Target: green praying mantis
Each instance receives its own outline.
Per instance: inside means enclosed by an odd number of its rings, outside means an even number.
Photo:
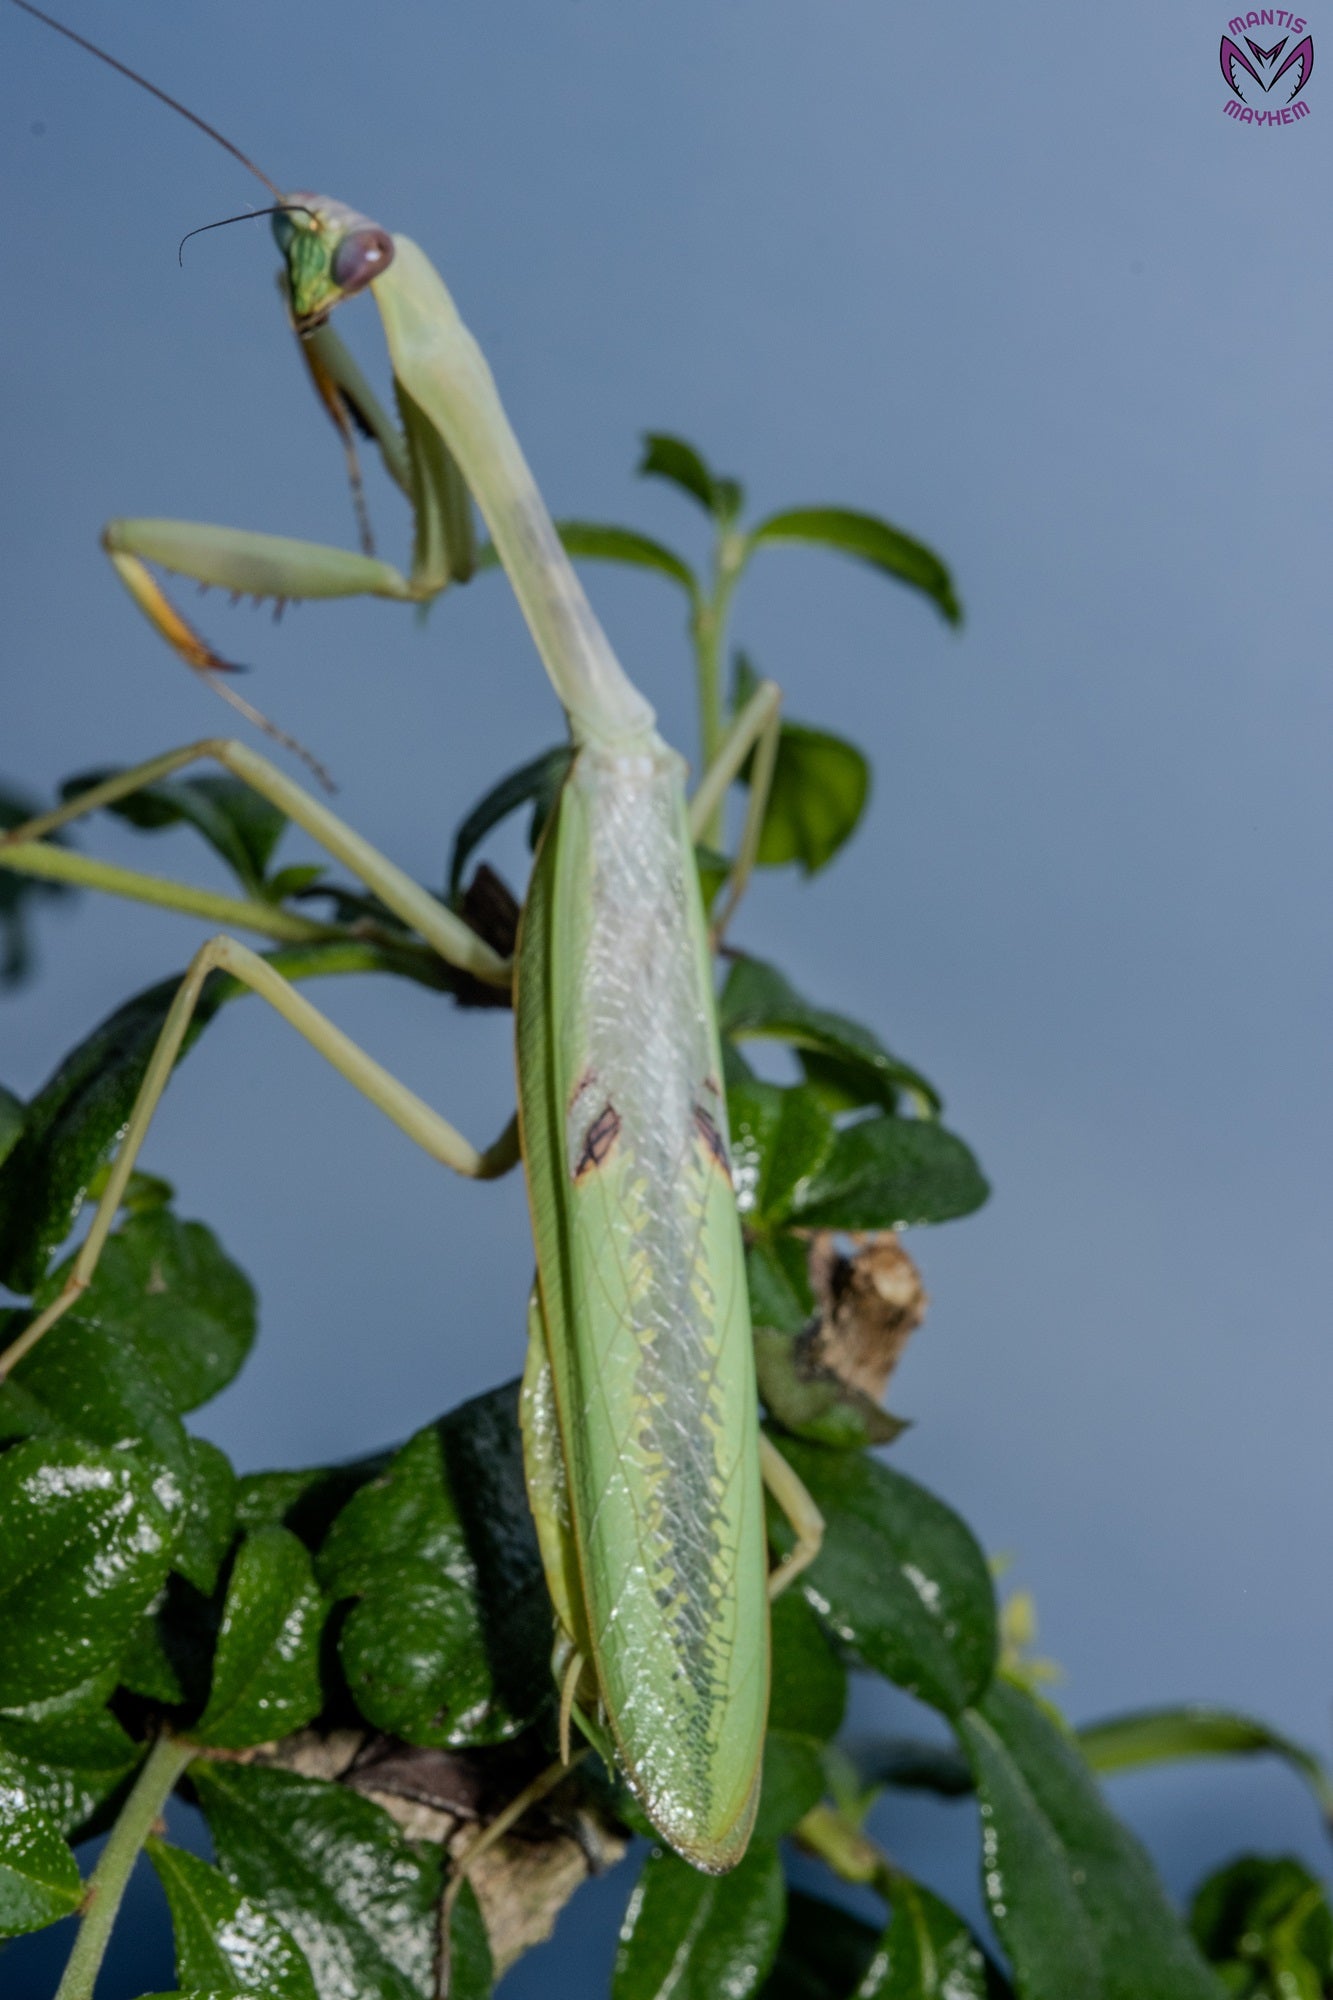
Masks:
[[[518,1116],[496,1141],[480,1150],[345,1036],[258,954],[226,934],[197,951],[172,1006],[67,1285],[0,1358],[4,1375],[87,1290],[208,974],[220,968],[260,995],[429,1154],[462,1174],[487,1179],[524,1163],[537,1254],[522,1405],[526,1479],[554,1611],[562,1755],[575,1725],[622,1773],[660,1837],[702,1870],[726,1870],[744,1854],[758,1799],[769,1685],[769,1600],[814,1557],[823,1524],[793,1472],[760,1431],[741,1229],[732,1175],[709,947],[733,907],[754,854],[776,743],[778,690],[761,683],[689,803],[682,760],[656,733],[653,710],[623,672],[587,600],[508,424],[487,365],[422,250],[336,201],[306,192],[284,195],[265,177],[288,305],[314,385],[345,443],[362,536],[360,553],[207,525],[157,520],[113,521],[103,543],[128,591],[178,655],[232,698],[225,662],[173,608],[149,565],[240,593],[286,599],[370,594],[421,603],[473,570],[471,499],[480,510],[569,723],[573,759],[540,845],[512,963],[268,760],[240,743],[209,738],[117,774],[8,836],[9,859],[40,865],[38,845],[61,826],[208,757],[293,819],[451,966],[513,994],[517,1024]],[[406,575],[371,553],[354,451],[357,429],[370,437],[414,508],[414,557]],[[749,757],[752,793],[725,906],[709,936],[693,845]],[[368,288],[381,313],[401,423],[392,422],[328,322],[337,304]],[[795,1548],[770,1571],[763,1486],[793,1524]],[[123,66],[28,3],[15,3],[121,70]]]

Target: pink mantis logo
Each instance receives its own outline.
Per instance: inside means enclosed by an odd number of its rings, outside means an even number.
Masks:
[[[1220,68],[1234,100],[1223,106],[1229,116],[1246,123],[1270,125],[1295,123],[1308,114],[1309,105],[1297,102],[1310,80],[1314,61],[1313,42],[1305,20],[1284,9],[1263,8],[1232,18],[1220,43]],[[1284,27],[1289,31],[1267,45],[1246,31],[1275,27]]]

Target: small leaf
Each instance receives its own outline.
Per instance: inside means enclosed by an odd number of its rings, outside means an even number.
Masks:
[[[728,1092],[728,1113],[732,1146],[732,1166],[737,1205],[748,1226],[766,1226],[782,1222],[795,1206],[796,1200],[834,1149],[836,1137],[831,1120],[812,1092],[801,1086],[786,1088],[757,1080],[736,1086]]]
[[[462,878],[468,860],[489,832],[520,807],[531,802],[534,808],[533,844],[568,771],[575,751],[566,743],[554,746],[507,775],[491,788],[463,819],[454,836],[448,872],[448,898],[455,905],[462,891]]]
[[[986,2000],[993,1991],[984,1957],[963,1920],[923,1886],[895,1872],[890,1885],[892,1915],[871,1964],[856,1991],[856,2000]]]
[[[448,2000],[490,2000],[494,1979],[494,1970],[487,1928],[471,1883],[464,1878],[453,1902],[449,1925]]]
[[[988,1198],[989,1187],[967,1145],[935,1121],[876,1114],[841,1129],[822,1163],[795,1190],[787,1219],[795,1226],[856,1231],[895,1229],[914,1224],[939,1223],[974,1212]]]
[[[0,1711],[0,1770],[8,1768],[36,1803],[67,1836],[76,1833],[129,1775],[142,1753],[105,1706],[116,1676],[113,1668],[61,1695]]]
[[[683,559],[664,545],[641,533],[614,526],[573,520],[562,520],[556,524],[557,533],[568,555],[575,560],[603,560],[652,569],[678,583],[692,599],[697,593],[698,587],[693,571]]]
[[[212,1594],[220,1568],[230,1547],[235,1527],[237,1478],[228,1458],[218,1447],[200,1437],[186,1438],[186,1508],[172,1551],[172,1567],[205,1595]]]
[[[1081,1727],[1076,1733],[1080,1749],[1095,1772],[1106,1774],[1198,1757],[1273,1754],[1283,1759],[1309,1785],[1327,1822],[1333,1823],[1333,1780],[1318,1757],[1257,1720],[1239,1714],[1198,1703],[1173,1708],[1138,1711]]]
[[[1245,2000],[1323,2000],[1333,1984],[1333,1918],[1323,1885],[1296,1859],[1246,1856],[1215,1872],[1196,1891],[1190,1914],[1191,1932],[1207,1960],[1220,1970],[1227,1992],[1243,1996]]]
[[[761,2000],[848,2000],[873,1958],[878,1936],[876,1930],[843,1908],[796,1890],[788,1890],[786,1922],[775,1965],[761,1991]]]
[[[440,1851],[411,1845],[376,1804],[342,1787],[271,1768],[202,1762],[191,1768],[221,1868],[237,1888],[262,1903],[294,1938],[311,1966],[318,1969],[321,2000],[432,2000]]]
[[[983,1882],[991,1912],[1024,2000],[1138,2000],[1220,2000],[1217,1982],[1200,1959],[1138,1842],[1111,1814],[1078,1751],[1029,1698],[997,1677],[980,1705],[957,1720],[958,1735],[974,1767],[983,1824]]]
[[[216,1651],[209,1703],[193,1734],[202,1743],[217,1747],[242,1748],[275,1739],[306,1724],[322,1705],[318,1652],[325,1611],[305,1546],[284,1527],[268,1527],[246,1537],[239,1550],[228,1587]]]
[[[14,1707],[67,1691],[118,1658],[133,1628],[162,1585],[170,1558],[167,1521],[131,1455],[54,1439],[32,1439],[0,1456],[0,1705]]]
[[[664,433],[644,433],[642,457],[637,468],[640,475],[660,477],[672,483],[695,499],[720,522],[730,523],[743,506],[743,491],[736,481],[715,475],[695,448],[680,438]]]
[[[825,1536],[819,1556],[800,1578],[800,1588],[836,1635],[870,1667],[952,1717],[983,1692],[993,1673],[997,1642],[993,1588],[984,1556],[961,1519],[913,1481],[859,1452],[836,1452],[780,1437],[776,1441],[825,1518]],[[770,1533],[784,1554],[793,1544],[792,1530],[775,1510],[770,1511]]]
[[[150,1837],[146,1850],[168,1900],[173,1927],[177,1976],[183,1988],[265,1995],[265,2000],[316,2000],[316,1990],[309,1966],[298,1945],[262,1902],[241,1893],[217,1870],[193,1854]]]
[[[228,774],[213,774],[191,778],[170,780],[136,790],[105,809],[139,830],[154,831],[182,824],[191,825],[219,854],[249,896],[264,897],[266,868],[288,822],[284,814],[249,786]],[[66,778],[60,789],[61,800],[69,800],[118,775],[121,767],[105,767]]]
[[[773,867],[796,863],[808,877],[824,867],[849,840],[865,810],[870,790],[870,767],[862,752],[844,738],[794,722],[784,722],[780,728],[775,764],[756,857],[758,865]]]
[[[612,2000],[744,2000],[760,1988],[775,1956],[783,1928],[785,1901],[783,1875],[776,1848],[768,1842],[752,1842],[743,1860],[726,1875],[707,1876],[657,1845],[651,1849],[632,1895],[621,1930],[611,1985]]]
[[[834,1059],[846,1075],[855,1079],[854,1094],[834,1109],[873,1104],[895,1110],[901,1093],[906,1093],[923,1115],[932,1116],[942,1108],[938,1092],[920,1073],[888,1052],[870,1030],[838,1013],[806,1003],[777,969],[756,958],[745,957],[734,960],[719,1002],[719,1023],[722,1034],[734,1041],[754,1039],[779,1041],[795,1048],[804,1057],[814,1055]]]
[[[847,509],[827,507],[790,509],[771,516],[752,531],[748,539],[753,547],[778,542],[797,542],[823,546],[864,562],[928,595],[951,625],[960,623],[962,614],[947,565],[928,547],[874,515]]]
[[[82,1898],[83,1886],[75,1860],[58,1829],[21,1786],[8,1781],[0,1771],[0,1938],[42,1929],[75,1911]]]

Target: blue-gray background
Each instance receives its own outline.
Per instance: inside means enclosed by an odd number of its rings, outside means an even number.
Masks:
[[[631,519],[692,551],[701,545],[688,505],[629,476],[641,428],[677,428],[749,483],[759,509],[823,499],[881,510],[948,554],[969,612],[957,638],[919,601],[827,556],[774,552],[754,565],[737,631],[801,717],[845,726],[877,761],[869,821],[826,881],[768,877],[745,911],[740,937],[937,1077],[996,1185],[980,1217],[912,1240],[934,1302],[894,1392],[916,1423],[897,1460],[958,1506],[1036,1595],[1074,1716],[1186,1696],[1252,1708],[1320,1747],[1328,1739],[1329,871],[1329,187],[1333,89],[1316,71],[1304,124],[1260,133],[1224,119],[1215,8],[915,10],[807,0],[505,0],[477,10],[418,0],[214,8],[83,3],[73,18],[233,134],[282,183],[332,191],[420,240],[449,276],[555,510]],[[263,223],[174,247],[183,230],[264,197],[210,144],[35,23],[0,11],[5,228],[2,770],[44,790],[73,768],[139,756],[227,725],[222,711],[150,638],[96,552],[98,526],[115,512],[170,513],[349,541],[339,460],[284,334]],[[520,1187],[476,1190],[436,1171],[258,1006],[230,1010],[176,1081],[148,1154],[262,1286],[265,1334],[248,1369],[200,1423],[247,1468],[359,1452],[518,1369],[528,1261]],[[422,878],[439,880],[449,828],[491,777],[555,737],[559,718],[504,589],[491,578],[418,625],[395,606],[303,608],[282,627],[208,599],[208,632],[259,668],[250,689],[333,764],[347,816]],[[41,983],[4,1007],[0,1074],[22,1091],[124,994],[181,964],[198,930],[179,919],[83,902],[43,922]],[[1243,1844],[1323,1859],[1313,1809],[1276,1768],[1231,1766],[1118,1782],[1113,1791],[1179,1891]],[[502,1120],[512,1092],[504,1020],[455,1017],[412,989],[323,990],[333,1014],[474,1134]],[[663,583],[589,572],[613,636],[678,741],[691,731],[678,604]],[[882,1837],[943,1890],[976,1907],[966,1808],[881,1809]],[[581,1992],[608,1959],[614,1876],[506,1990]],[[147,1890],[104,2000],[173,1983]],[[151,849],[107,822],[99,851],[220,881],[193,842]],[[52,1960],[40,1944],[15,1948],[7,1993],[49,1993]],[[378,485],[386,545],[404,524]],[[373,354],[370,306],[346,315]]]

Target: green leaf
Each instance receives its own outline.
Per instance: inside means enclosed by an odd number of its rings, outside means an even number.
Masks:
[[[77,1865],[61,1833],[20,1784],[12,1784],[0,1770],[0,1937],[8,1937],[40,1929],[74,1912],[82,1899],[83,1887]]]
[[[486,1925],[470,1881],[464,1879],[454,1900],[449,1925],[449,2000],[490,2000],[494,1978],[493,1962]]]
[[[707,1876],[657,1845],[650,1851],[632,1895],[621,1930],[611,1985],[612,2000],[744,2000],[759,1989],[775,1956],[783,1928],[785,1901],[783,1874],[775,1846],[753,1841],[741,1863],[722,1876]]]
[[[193,1854],[150,1837],[146,1850],[167,1897],[173,1927],[177,1976],[183,1988],[222,1990],[264,1995],[266,2000],[316,2000],[315,1984],[303,1952],[263,1903],[241,1893],[218,1871]]]
[[[69,894],[69,886],[63,883],[29,878],[0,868],[0,989],[20,984],[30,968],[31,956],[28,932],[28,922],[31,906],[38,901]],[[0,785],[0,834],[19,827],[45,809],[27,796]]]
[[[218,1447],[205,1439],[190,1436],[186,1441],[186,1508],[172,1551],[172,1567],[205,1595],[213,1593],[221,1566],[230,1548],[235,1527],[237,1478],[228,1458]]]
[[[743,490],[735,480],[715,475],[697,450],[684,440],[666,433],[644,433],[642,456],[637,469],[640,475],[661,477],[691,496],[720,522],[727,524],[734,520],[743,505]]]
[[[784,722],[780,727],[775,764],[756,857],[757,865],[773,867],[796,863],[808,877],[824,867],[848,841],[863,815],[870,793],[870,765],[858,748],[842,737],[795,722]]]
[[[902,1737],[890,1737],[856,1741],[849,1748],[858,1774],[865,1784],[931,1792],[939,1797],[956,1798],[970,1795],[975,1789],[970,1765],[954,1745]]]
[[[812,1735],[770,1726],[764,1740],[761,1791],[752,1838],[762,1842],[778,1840],[787,1833],[821,1800],[825,1790],[823,1744]]]
[[[1324,1886],[1296,1859],[1246,1856],[1217,1871],[1201,1885],[1193,1900],[1189,1922],[1195,1939],[1208,1961],[1219,1969],[1227,1992],[1250,2000],[1324,2000],[1333,1985],[1333,1920]]]
[[[354,1493],[385,1470],[392,1454],[380,1453],[342,1465],[243,1474],[237,1483],[236,1526],[243,1531],[279,1524],[290,1529],[313,1551],[319,1547],[333,1521]]]
[[[791,1435],[839,1450],[851,1450],[894,1441],[908,1425],[815,1358],[811,1340],[756,1323],[753,1330],[757,1379],[760,1395],[769,1414]]]
[[[840,1130],[822,1163],[794,1190],[787,1220],[801,1228],[831,1228],[852,1231],[895,1229],[910,1225],[944,1222],[973,1212],[987,1200],[990,1189],[971,1151],[962,1140],[932,1120],[899,1118],[877,1113]]]
[[[322,1700],[318,1655],[325,1609],[305,1546],[285,1528],[269,1527],[247,1535],[238,1552],[228,1587],[214,1663],[211,1694],[204,1714],[193,1734],[202,1744],[241,1749],[274,1739],[303,1726],[319,1711]]]
[[[20,1099],[4,1087],[0,1085],[0,1165],[17,1144],[22,1132],[25,1115],[25,1107]]]
[[[777,1958],[761,1993],[761,2000],[849,2000],[874,1957],[878,1935],[874,1928],[838,1906],[796,1890],[788,1890],[786,1922]]]
[[[201,834],[233,872],[247,895],[264,898],[267,866],[287,824],[286,815],[242,781],[225,773],[165,781],[133,792],[105,809],[139,830],[154,831],[186,823]],[[70,800],[119,773],[124,767],[110,766],[66,778],[60,789],[61,800]]]
[[[891,1882],[892,1914],[872,1962],[856,1992],[856,2000],[987,2000],[992,1991],[985,1960],[966,1924],[948,1906],[921,1885],[895,1872]]]
[[[832,1122],[813,1093],[803,1086],[786,1088],[757,1080],[738,1085],[727,1092],[733,1178],[738,1208],[748,1227],[780,1224],[794,1208],[797,1197],[835,1148],[836,1138]]]
[[[679,584],[693,600],[698,588],[693,571],[681,557],[661,543],[641,533],[614,526],[574,520],[556,522],[556,530],[567,553],[575,560],[606,560],[655,570]]]
[[[201,1762],[190,1768],[223,1871],[236,1887],[265,1905],[292,1936],[318,1974],[320,2000],[432,2000],[440,1862],[439,1850],[413,1847],[376,1804],[341,1787],[271,1768]]]
[[[769,1719],[770,1726],[828,1741],[841,1727],[846,1704],[847,1671],[833,1650],[815,1612],[798,1590],[790,1589],[775,1601],[771,1610],[772,1656]]]
[[[779,542],[795,542],[823,546],[861,561],[929,596],[949,623],[957,625],[963,616],[948,568],[931,549],[876,516],[843,508],[814,507],[785,510],[772,516],[751,531],[748,539],[752,547]]]
[[[1333,1781],[1317,1756],[1252,1717],[1200,1704],[1190,1704],[1172,1708],[1138,1711],[1081,1727],[1076,1733],[1080,1749],[1095,1772],[1106,1774],[1190,1758],[1237,1755],[1273,1754],[1283,1759],[1309,1785],[1327,1822],[1333,1823]]]
[[[455,905],[462,891],[462,878],[468,859],[492,829],[520,807],[531,802],[534,808],[530,844],[535,845],[536,837],[566,777],[575,751],[568,742],[552,747],[505,776],[472,808],[455,832],[448,872],[448,899]]]
[[[861,1453],[835,1452],[782,1437],[774,1441],[802,1480],[826,1521],[821,1553],[800,1578],[800,1588],[838,1638],[853,1649],[867,1665],[953,1718],[984,1691],[993,1673],[997,1644],[994,1598],[988,1565],[970,1532],[958,1516],[913,1481]],[[770,1534],[782,1553],[793,1545],[792,1530],[777,1510],[770,1510]]]
[[[342,1631],[340,1655],[356,1702],[369,1721],[414,1743],[447,1748],[498,1742],[515,1734],[549,1698],[549,1605],[523,1483],[516,1384],[472,1401],[414,1436],[380,1476],[354,1495],[333,1525],[317,1559],[321,1581],[332,1598],[357,1597]]]
[[[142,1751],[105,1707],[116,1673],[111,1669],[63,1694],[0,1711],[0,1785],[7,1774],[21,1783],[32,1799],[67,1836],[83,1826],[131,1773]]]
[[[853,1094],[830,1108],[839,1109],[876,1103],[892,1111],[904,1092],[924,1115],[935,1115],[942,1106],[937,1091],[920,1073],[888,1052],[870,1030],[838,1013],[806,1003],[777,969],[758,959],[745,957],[734,960],[719,1002],[719,1024],[723,1036],[735,1042],[754,1039],[779,1041],[795,1048],[803,1057],[816,1056],[834,1060]]]
[[[157,1382],[167,1406],[178,1413],[190,1411],[218,1394],[238,1374],[256,1337],[257,1309],[253,1287],[202,1222],[180,1220],[164,1207],[134,1215],[108,1240],[92,1284],[77,1308],[78,1317],[133,1348]],[[35,1303],[42,1306],[57,1295],[73,1261],[55,1269],[38,1291]]]
[[[780,1235],[769,1238],[758,1238],[746,1247],[747,1273],[752,1322],[757,1329],[775,1330],[785,1335],[799,1335],[816,1310],[808,1269],[808,1242],[795,1236]]]
[[[170,1557],[167,1520],[131,1455],[54,1439],[32,1439],[0,1456],[0,1705],[12,1707],[63,1693],[117,1659],[134,1626],[163,1583]]]
[[[1023,2000],[1189,2000],[1220,2000],[1218,1984],[1199,1957],[1138,1842],[1111,1814],[1077,1749],[1030,1698],[997,1677],[981,1704],[958,1719],[956,1728],[974,1769],[983,1821],[983,1887]]]
[[[166,1587],[135,1625],[120,1661],[119,1676],[123,1688],[154,1702],[201,1712],[208,1698],[222,1608],[215,1598],[208,1598],[175,1573],[168,1578]]]

